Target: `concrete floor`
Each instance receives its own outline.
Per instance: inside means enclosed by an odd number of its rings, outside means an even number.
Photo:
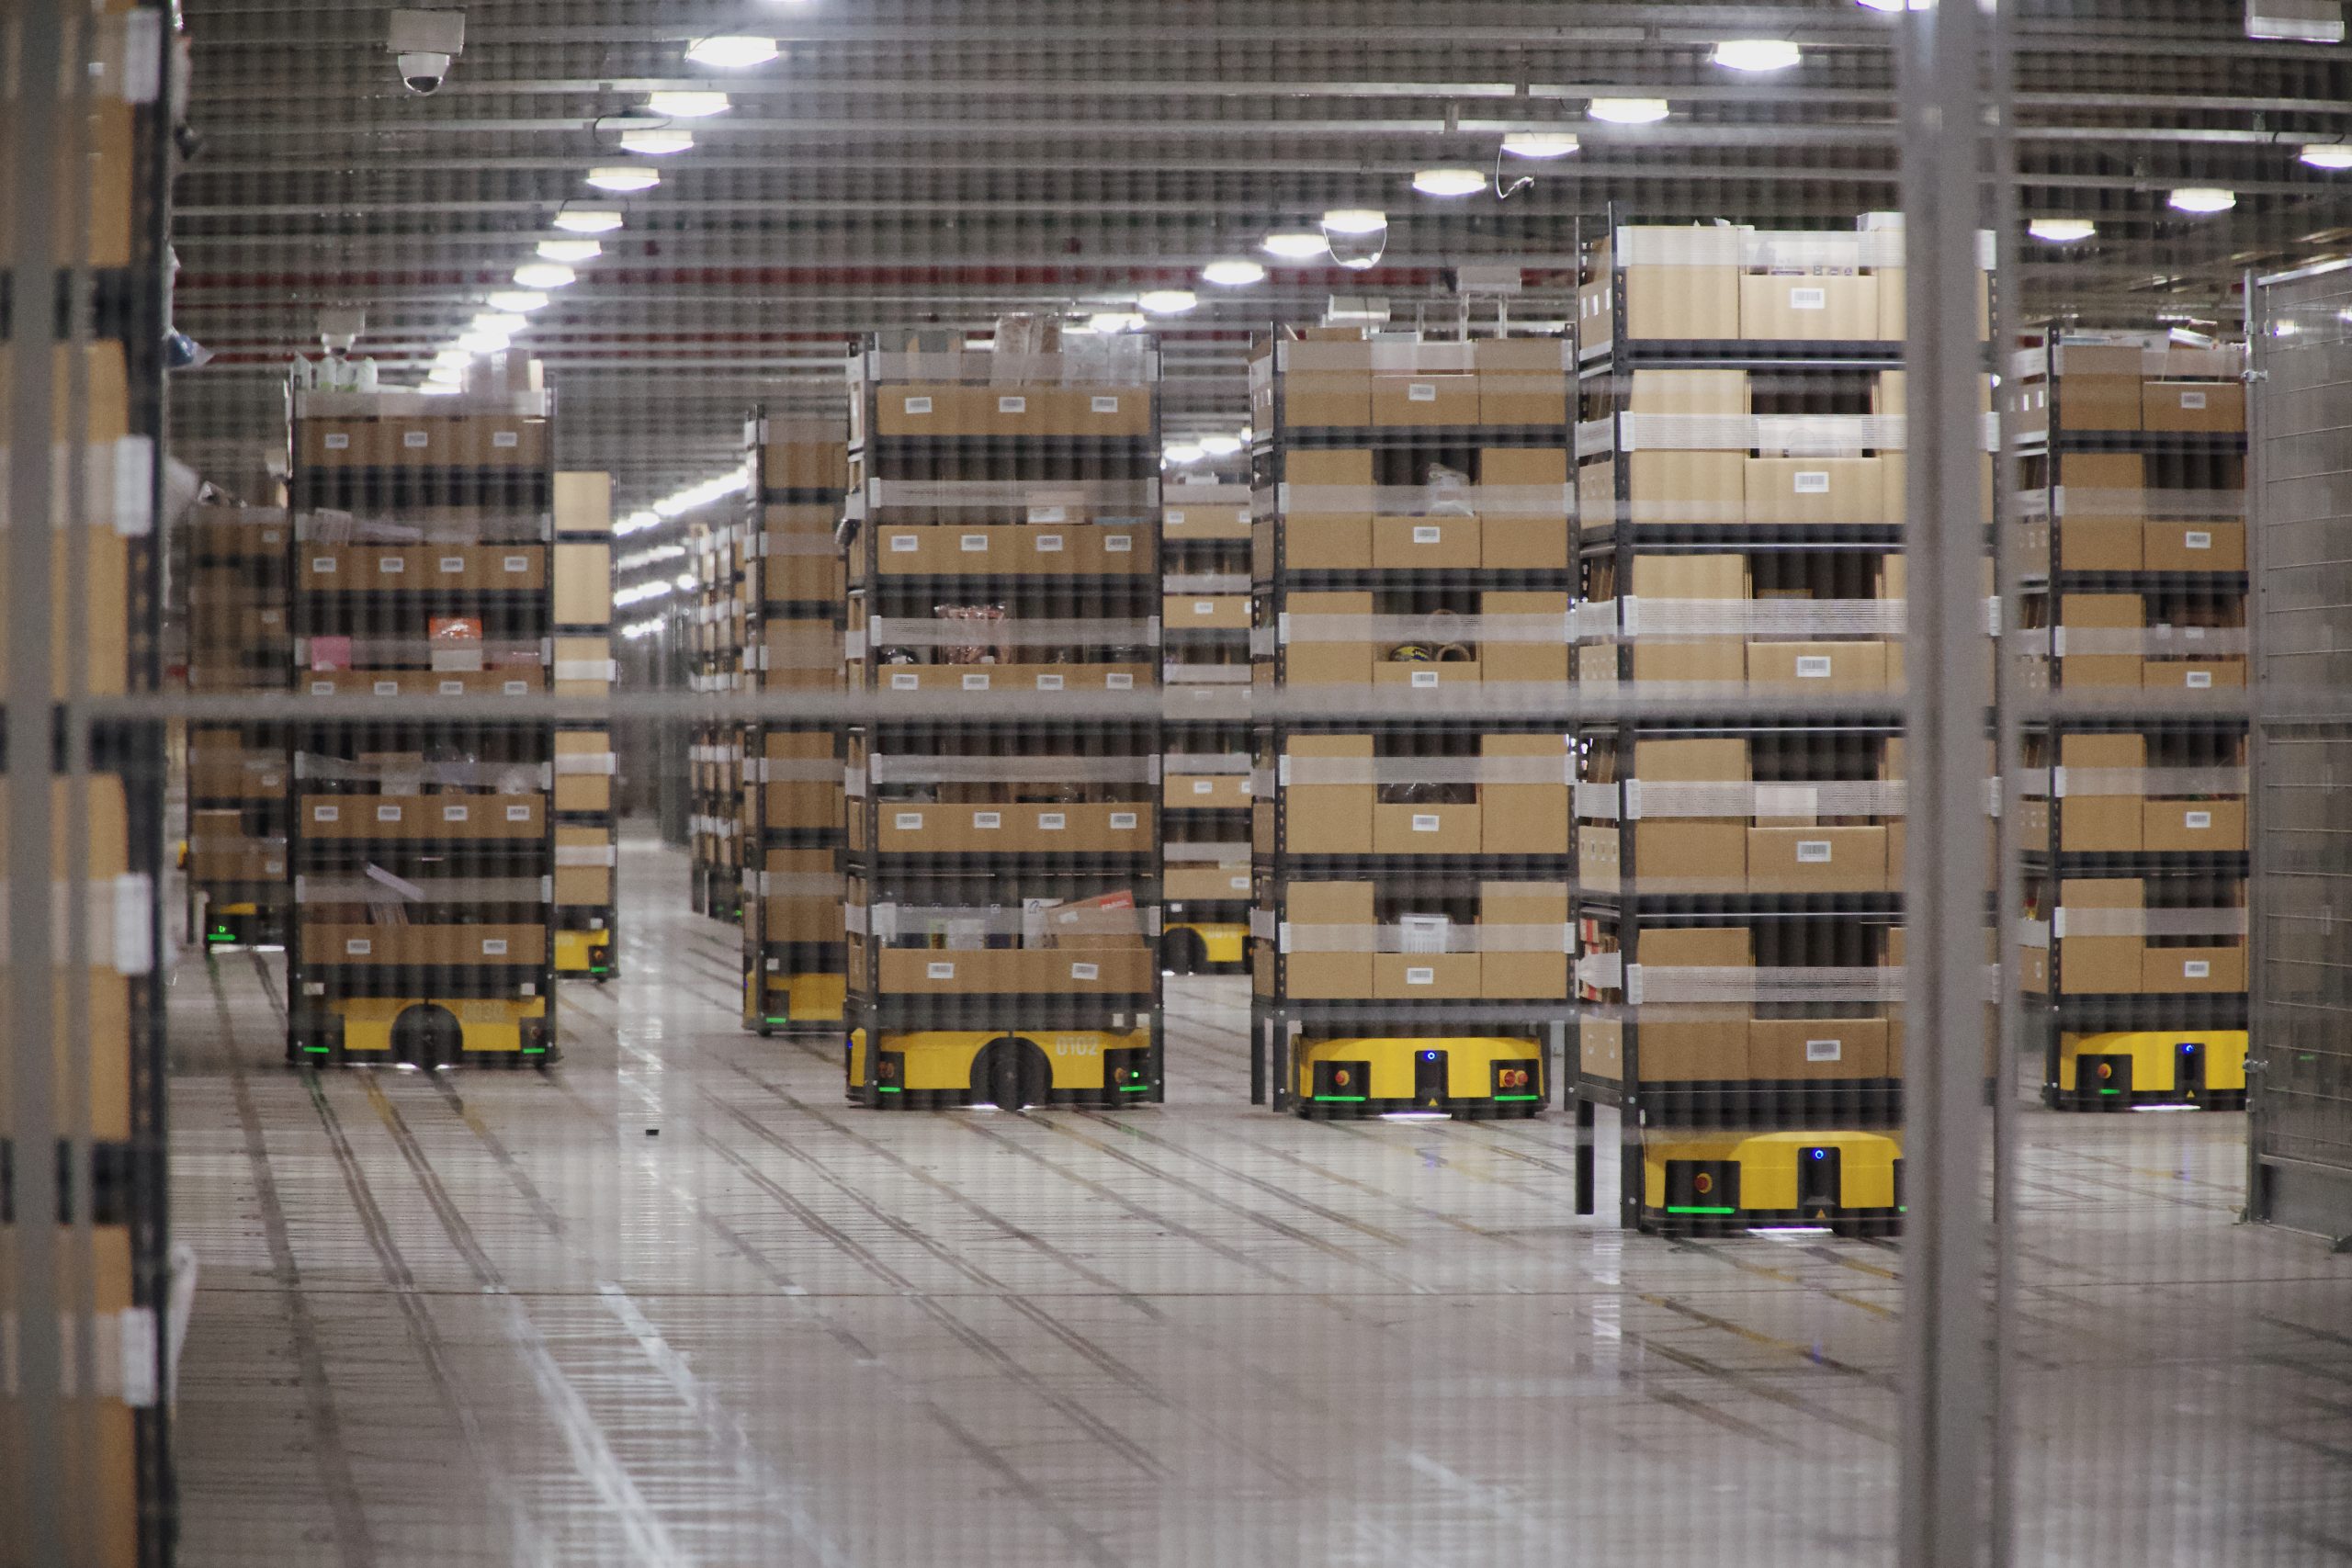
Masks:
[[[1373,1564],[1884,1564],[1892,1561],[1899,1251],[1810,1236],[1661,1242],[1571,1214],[1567,1122],[1303,1124],[1249,1107],[1238,982],[1173,984],[1169,1106],[1127,1113],[879,1115],[842,1105],[837,1045],[748,1037],[734,1022],[737,931],[687,913],[684,859],[639,837],[624,849],[624,979],[564,992],[567,1060],[549,1074],[293,1073],[281,1066],[273,958],[191,959],[177,971],[171,1012],[175,1224],[205,1270],[179,1384],[185,1562],[209,1563]],[[2243,1119],[2225,1114],[2066,1118],[2025,1116],[2017,1474],[2020,1563],[2164,1565],[2352,1562],[2352,1264],[2313,1239],[2236,1225]]]

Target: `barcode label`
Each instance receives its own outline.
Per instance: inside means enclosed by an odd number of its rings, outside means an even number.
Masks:
[[[405,449],[424,449],[429,445],[429,434],[424,431],[405,431],[402,435],[402,443]]]
[[[445,680],[438,682],[437,694],[451,695],[464,694],[465,685],[462,680]]]
[[[503,682],[503,695],[518,696],[527,694],[529,688],[526,681],[514,680]]]
[[[1795,846],[1795,860],[1800,863],[1825,864],[1832,862],[1832,843],[1828,840],[1798,840]]]
[[[1442,819],[1439,814],[1412,814],[1410,825],[1411,830],[1415,832],[1437,832],[1441,830]]]
[[[323,447],[327,450],[336,451],[348,450],[350,446],[350,435],[346,433],[326,433],[323,437]]]
[[[921,681],[918,674],[901,672],[893,672],[890,678],[890,688],[894,690],[914,690],[920,688]]]
[[[481,944],[481,953],[486,956],[503,956],[507,953],[508,944],[505,939],[482,939]]]
[[[1133,830],[1138,827],[1138,815],[1133,812],[1114,812],[1110,818],[1110,828],[1114,830]]]
[[[967,553],[985,553],[989,547],[989,538],[987,535],[972,534],[959,536],[959,543],[961,550]]]
[[[2184,391],[2180,393],[2179,407],[2185,411],[2191,410],[2204,410],[2207,406],[2207,393],[2200,391]]]
[[[994,811],[972,813],[972,826],[977,830],[988,830],[1000,829],[1001,825],[1001,813]]]
[[[1830,476],[1827,470],[1797,470],[1792,475],[1793,494],[1827,494],[1830,489]]]
[[[1064,689],[1064,677],[1057,674],[1041,674],[1035,678],[1035,689],[1057,691]]]
[[[469,818],[469,807],[462,805],[445,806],[443,813],[445,822],[467,822]]]
[[[510,822],[529,822],[532,818],[532,810],[528,805],[510,805],[505,807],[505,819]]]
[[[454,556],[445,556],[438,558],[438,570],[444,573],[461,573],[465,569],[465,560],[463,557]]]
[[[1411,532],[1412,542],[1416,544],[1436,544],[1442,541],[1442,529],[1436,525],[1415,525]]]
[[[1005,395],[998,398],[997,402],[998,412],[1001,414],[1018,414],[1026,412],[1026,402],[1025,396]]]
[[[1193,792],[1196,795],[1209,795],[1214,793],[1214,780],[1201,779],[1193,782]]]
[[[1040,813],[1037,821],[1037,827],[1042,830],[1063,830],[1066,827],[1066,813]]]
[[[2187,672],[2185,682],[2187,687],[2190,689],[2210,689],[2212,685],[2212,671],[2200,670]]]
[[[2211,962],[2204,960],[2184,960],[2182,966],[2183,978],[2202,979],[2211,977]]]
[[[503,570],[509,573],[519,573],[528,571],[528,558],[524,556],[510,555],[503,558]]]
[[[391,806],[379,806],[376,809],[376,819],[379,822],[397,822],[402,820],[402,808],[395,804]]]
[[[1099,964],[1091,963],[1072,963],[1070,970],[1071,979],[1081,981],[1097,981],[1100,977]]]
[[[1437,400],[1437,389],[1434,383],[1412,382],[1408,384],[1408,400],[1413,402],[1433,402]]]
[[[1792,287],[1789,295],[1789,308],[1792,310],[1826,310],[1826,289],[1822,287]]]
[[[1104,553],[1133,553],[1134,538],[1130,534],[1114,533],[1105,535],[1102,542]]]
[[[1432,688],[1440,685],[1440,673],[1435,670],[1414,670],[1409,672],[1409,683],[1413,688]]]
[[[904,412],[910,415],[922,414],[931,414],[933,411],[933,400],[927,396],[907,396],[903,400]]]
[[[1091,398],[1091,412],[1097,413],[1116,413],[1120,408],[1120,399],[1114,395],[1095,395]]]
[[[519,447],[519,432],[501,430],[493,433],[492,445],[494,449],[511,449]]]
[[[2187,549],[2203,550],[2211,548],[2211,536],[2210,532],[2202,531],[2189,531],[2184,534],[2183,547]]]
[[[399,694],[399,684],[397,681],[377,681],[372,683],[372,694],[378,695],[388,696]]]
[[[1135,677],[1130,673],[1112,673],[1105,676],[1105,689],[1119,690],[1127,690],[1133,688]]]
[[[345,954],[351,956],[367,956],[372,953],[372,942],[368,939],[346,939],[345,945]]]
[[[1058,534],[1036,535],[1033,540],[1033,548],[1039,553],[1061,553],[1064,547],[1064,536]]]
[[[318,806],[313,808],[313,821],[331,822],[339,820],[339,808],[333,806]]]
[[[1433,966],[1408,966],[1405,972],[1405,983],[1409,986],[1433,986],[1435,977]]]
[[[2209,811],[2187,811],[2184,815],[2184,829],[2194,830],[2211,829],[2212,824],[2212,814]]]
[[[918,830],[922,829],[924,819],[922,813],[896,813],[894,817],[894,828],[898,830]]]
[[[1181,526],[1184,524],[1186,513],[1180,509],[1168,509],[1164,513],[1164,525],[1168,527]]]
[[[311,563],[311,569],[314,574],[334,574],[338,569],[335,558],[313,558]]]
[[[316,695],[325,695],[334,694],[336,690],[335,684],[331,681],[311,682],[311,694]]]
[[[961,678],[961,688],[968,691],[978,690],[987,690],[990,688],[990,676],[985,673],[966,673]]]
[[[956,974],[956,967],[953,962],[940,962],[933,961],[926,964],[926,978],[933,980],[952,980]]]
[[[1842,1059],[1842,1039],[1808,1039],[1805,1043],[1805,1058],[1808,1063],[1822,1062],[1837,1062]]]
[[[379,570],[380,574],[394,575],[404,573],[405,562],[401,558],[389,557],[379,558]]]
[[[1832,676],[1832,660],[1830,656],[1799,656],[1795,662],[1795,675],[1801,679],[1826,679]]]
[[[919,550],[920,543],[918,536],[911,535],[892,535],[888,538],[889,547],[894,553],[914,553]]]

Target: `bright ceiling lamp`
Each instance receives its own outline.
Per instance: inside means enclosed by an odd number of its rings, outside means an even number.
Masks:
[[[544,308],[549,301],[548,296],[543,292],[519,289],[496,291],[488,296],[488,303],[494,310],[508,312],[526,313]]]
[[[550,240],[539,241],[536,254],[547,261],[560,263],[573,263],[595,259],[602,254],[602,244],[594,240],[587,239]]]
[[[1671,108],[1666,99],[1647,97],[1597,97],[1589,101],[1587,113],[1592,118],[1611,123],[1633,125],[1655,123],[1668,118]]]
[[[1485,189],[1488,180],[1484,170],[1469,167],[1449,166],[1426,168],[1417,171],[1412,177],[1412,187],[1422,194],[1443,197],[1466,196]]]
[[[654,92],[649,96],[646,107],[655,113],[676,118],[703,118],[725,112],[730,106],[730,100],[725,92],[700,90],[670,90]]]
[[[2028,224],[2028,233],[2035,239],[2052,243],[2070,243],[2092,238],[2097,233],[2096,223],[2080,218],[2034,218]]]
[[[504,335],[475,331],[462,334],[457,341],[458,346],[474,355],[487,355],[501,352],[508,346],[510,339]]]
[[[1256,262],[1245,259],[1227,259],[1210,263],[1203,268],[1202,276],[1206,282],[1223,287],[1246,287],[1262,281],[1267,275],[1265,266]]]
[[[1351,270],[1365,270],[1377,265],[1385,252],[1388,232],[1387,216],[1380,210],[1340,209],[1325,212],[1321,220],[1324,238],[1332,260]]]
[[[1710,62],[1718,67],[1746,73],[1759,73],[1781,71],[1797,65],[1802,61],[1802,51],[1796,44],[1789,40],[1763,39],[1739,39],[1718,41],[1711,53]]]
[[[1137,299],[1137,304],[1146,313],[1164,315],[1180,314],[1193,310],[1198,304],[1197,295],[1188,289],[1155,289],[1142,292]]]
[[[590,168],[585,176],[586,183],[600,189],[622,193],[640,191],[654,187],[662,182],[658,170],[644,165],[612,165]]]
[[[780,52],[775,39],[747,35],[719,35],[697,39],[684,52],[688,60],[701,65],[729,69],[747,68],[776,60]]]
[[[477,314],[470,323],[474,330],[486,332],[502,333],[510,337],[520,332],[528,324],[526,317],[519,313],[493,310]]]
[[[1144,324],[1144,318],[1136,312],[1113,311],[1093,313],[1085,323],[1086,330],[1098,334],[1110,335],[1139,328]]]
[[[2299,161],[2311,167],[2329,171],[2352,170],[2352,143],[2306,143],[2300,149]]]
[[[1321,234],[1300,231],[1282,231],[1269,234],[1261,243],[1261,249],[1271,255],[1288,260],[1305,260],[1321,257],[1328,254],[1328,242]]]
[[[1322,215],[1321,223],[1326,235],[1336,234],[1353,236],[1363,236],[1382,231],[1388,226],[1385,213],[1376,209],[1329,209]]]
[[[690,150],[695,145],[692,133],[682,130],[665,128],[646,128],[625,130],[618,141],[624,151],[646,156],[668,156]]]
[[[554,262],[533,262],[520,265],[514,273],[514,282],[522,288],[542,290],[565,287],[575,281],[577,275],[569,265]]]
[[[1176,443],[1166,446],[1162,456],[1167,463],[1182,465],[1199,461],[1207,455],[1204,447],[1198,444],[1185,443]]]
[[[624,220],[617,209],[600,208],[566,208],[552,220],[554,226],[571,232],[594,234],[610,232],[622,228]]]
[[[1236,455],[1242,449],[1243,442],[1238,436],[1212,434],[1201,437],[1197,443],[1205,455],[1213,457],[1227,457]]]
[[[2229,210],[2236,205],[2236,198],[2233,191],[2218,187],[2180,187],[2172,190],[2167,198],[2168,205],[2176,210],[2193,215],[2211,215]]]
[[[1542,160],[1553,159],[1575,153],[1580,149],[1579,138],[1571,132],[1507,132],[1502,142],[1502,152],[1519,157]]]

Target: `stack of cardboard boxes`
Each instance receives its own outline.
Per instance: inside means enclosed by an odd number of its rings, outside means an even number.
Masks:
[[[967,349],[960,334],[921,333],[853,358],[843,654],[852,688],[869,694],[874,714],[848,729],[843,752],[846,828],[842,847],[850,1095],[866,1105],[905,1104],[903,1089],[928,1085],[950,1103],[1013,1093],[1119,1106],[1159,1099],[1158,927],[1161,858],[1160,578],[1157,360],[1140,339],[1058,340],[1050,321],[1005,318],[991,350]],[[994,1036],[1031,1036],[1054,1030],[1049,1084],[995,1084],[978,1056]]]
[[[743,1014],[745,1025],[763,1034],[784,1025],[838,1021],[842,1016],[845,952],[838,858],[843,825],[840,724],[765,711],[743,728],[739,836],[742,856]],[[782,705],[792,693],[839,694],[843,681],[842,626],[846,581],[843,557],[835,537],[849,471],[841,421],[776,419],[755,410],[746,428],[757,483],[752,488],[744,574],[752,688]]]
[[[1163,939],[1163,966],[1176,972],[1238,966],[1251,888],[1248,842],[1250,757],[1249,748],[1251,507],[1246,468],[1241,472],[1208,472],[1173,479],[1163,494],[1162,526],[1164,677],[1170,691],[1169,760],[1163,784],[1167,931]]]
[[[746,768],[741,725],[731,720],[696,724],[689,747],[689,806],[690,897],[695,911],[732,923],[742,919],[742,821]],[[757,660],[750,649],[751,588],[744,526],[731,523],[695,533],[688,545],[695,597],[688,626],[691,690],[732,695],[751,689]]]
[[[187,866],[190,936],[209,949],[282,942],[286,877],[287,739],[278,726],[257,724],[208,726],[189,733]],[[195,693],[284,693],[294,667],[288,617],[288,520],[282,509],[214,505],[192,513],[188,531],[188,686]]]
[[[617,972],[617,822],[613,794],[616,756],[609,719],[567,719],[556,726],[551,804],[555,818],[556,967],[602,983]],[[611,480],[603,472],[558,472],[554,478],[553,694],[561,698],[603,698],[608,694],[618,671],[612,655]]]

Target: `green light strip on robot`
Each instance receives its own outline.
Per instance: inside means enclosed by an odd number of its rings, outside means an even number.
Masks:
[[[1366,1101],[1367,1096],[1317,1095],[1313,1097],[1317,1102],[1345,1102],[1359,1103]]]
[[[1521,1095],[1497,1095],[1492,1098],[1498,1102],[1534,1101],[1540,1100],[1540,1096],[1533,1094],[1525,1094]]]
[[[1731,1215],[1737,1212],[1733,1208],[1725,1207],[1681,1206],[1669,1205],[1666,1212],[1670,1214],[1721,1215]]]
[[[1117,1086],[1120,1092],[1134,1093],[1149,1092],[1153,1086],[1147,1084],[1141,1085],[1132,1085]]]

